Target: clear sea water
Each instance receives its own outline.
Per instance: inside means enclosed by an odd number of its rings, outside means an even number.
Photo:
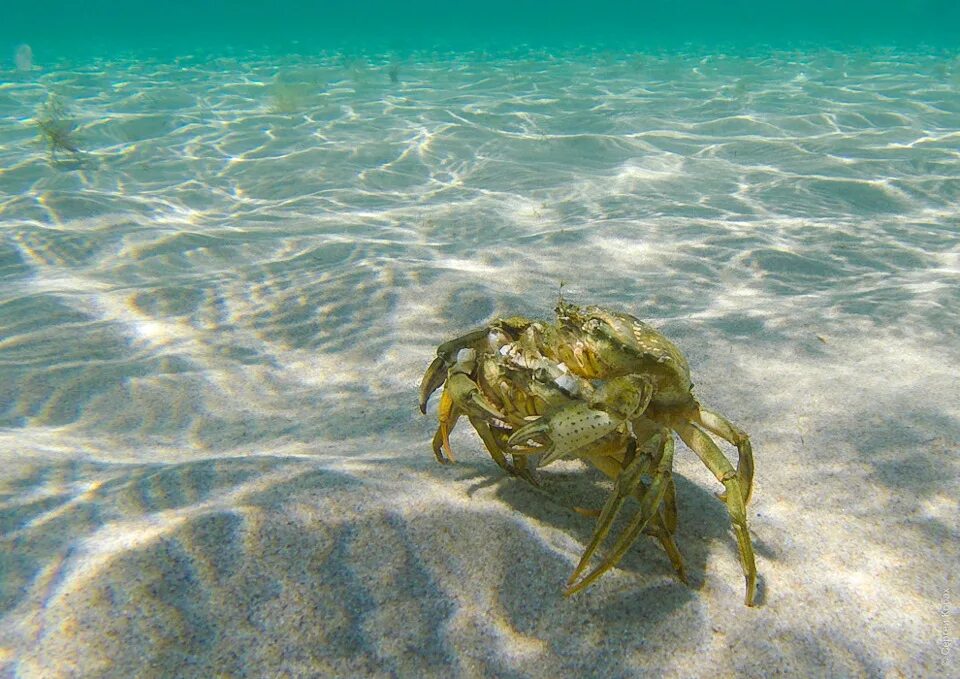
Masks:
[[[757,0],[600,1],[587,3],[570,1],[498,0],[482,3],[451,3],[438,0],[326,2],[303,0],[281,0],[275,3],[218,0],[124,3],[108,0],[69,1],[55,0],[45,3],[5,2],[0,44],[30,43],[43,56],[62,53],[116,55],[121,49],[151,49],[174,54],[204,50],[267,48],[286,54],[297,43],[306,51],[338,49],[353,52],[442,48],[454,50],[511,49],[520,44],[549,49],[578,46],[639,49],[694,44],[740,48],[755,45],[828,44],[858,48],[868,45],[926,45],[957,48],[960,7],[952,0],[880,1],[852,0],[841,3],[819,0],[762,3]]]
[[[954,544],[960,401],[956,379],[960,343],[960,2],[918,2],[440,3],[181,2],[124,4],[92,2],[5,3],[0,18],[0,625],[0,669],[51,677],[68,669],[121,676],[146,656],[168,670],[220,668],[228,634],[217,623],[225,609],[249,620],[275,589],[250,574],[262,568],[279,581],[289,565],[270,566],[248,531],[255,505],[271,527],[292,496],[308,504],[354,483],[386,488],[396,474],[435,475],[429,445],[434,426],[416,411],[416,386],[438,343],[501,315],[549,316],[561,280],[571,301],[616,306],[650,320],[677,341],[691,360],[699,393],[755,434],[763,478],[753,528],[766,540],[761,567],[804,561],[827,534],[804,535],[804,525],[833,524],[850,509],[868,521],[911,519],[864,535],[899,534],[906,546],[882,563],[906,564],[930,542]],[[847,620],[819,619],[819,638],[849,636],[865,664],[822,641],[837,673],[884,673],[909,656],[937,670],[935,615],[951,560],[941,555],[927,582],[908,586],[932,622],[905,632],[901,619],[874,619],[882,645]],[[357,601],[324,600],[377,650],[357,666],[338,628],[310,647],[345,660],[337,671],[360,676],[381,665],[404,675],[390,636],[349,617]],[[560,649],[574,643],[582,662],[614,675],[630,671],[627,655],[608,655],[516,614],[509,623],[545,640],[553,655],[529,657],[551,672],[564,672]],[[235,549],[228,561],[250,569],[242,583],[192,565],[207,538]],[[902,576],[873,598],[857,599],[858,579],[836,577],[839,615],[905,596]],[[539,672],[490,645],[478,652],[489,672]],[[454,438],[483,478],[499,474],[467,431]],[[406,630],[413,646],[442,636],[453,658],[465,653],[454,636],[425,624]],[[276,661],[256,642],[235,672],[276,669]],[[146,567],[152,579],[137,607],[116,595]],[[84,603],[91,637],[64,596],[80,590],[102,592]],[[746,630],[753,658],[763,659],[769,624]],[[53,151],[39,130],[44,120],[61,126],[69,140]],[[286,628],[264,621],[257,638],[295,639]],[[145,641],[152,633],[185,645],[182,656]],[[770,607],[777,620],[801,620],[811,611]],[[877,556],[884,538],[842,545]],[[801,522],[778,500],[789,495],[808,513]],[[438,608],[411,614],[443,617],[452,595]],[[796,640],[795,658],[820,657]],[[104,653],[119,660],[111,671],[97,664]],[[194,639],[160,634],[168,623]],[[181,601],[177,586],[206,592]],[[132,615],[138,640],[117,621]],[[680,461],[680,470],[696,477],[697,463]],[[723,542],[723,522],[705,532]],[[683,485],[687,499],[710,496]],[[311,544],[313,528],[291,541]],[[385,458],[407,471],[382,471]]]

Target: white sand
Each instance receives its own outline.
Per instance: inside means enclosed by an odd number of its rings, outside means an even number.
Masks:
[[[301,113],[271,112],[264,88],[277,69],[269,64],[200,65],[195,72],[117,64],[123,86],[107,95],[99,72],[58,77],[80,102],[95,167],[55,171],[25,132],[6,141],[0,312],[0,676],[404,676],[951,676],[958,662],[960,429],[960,273],[956,165],[957,93],[941,80],[957,74],[930,56],[908,63],[828,54],[728,64],[691,57],[625,63],[407,63],[394,87],[382,67],[327,64],[305,72],[327,84],[298,103]],[[693,583],[684,586],[652,539],[639,540],[619,567],[570,600],[560,592],[593,530],[573,506],[601,506],[607,486],[576,462],[549,466],[541,490],[502,474],[466,425],[452,439],[460,464],[441,468],[429,451],[435,420],[416,413],[416,388],[437,344],[501,314],[549,315],[561,277],[571,301],[619,307],[655,322],[689,355],[698,395],[753,435],[758,477],[749,516],[761,577],[760,606],[746,608],[735,545],[712,478],[688,450],[678,446],[679,542]],[[3,93],[2,114],[11,119],[43,93],[27,82]]]
[[[233,454],[168,464],[105,460],[108,451],[66,450],[21,435],[19,445],[45,454],[9,459],[4,492],[6,601],[14,600],[2,633],[3,658],[23,676],[175,674],[207,677],[218,671],[247,676],[320,673],[333,676],[426,675],[605,676],[651,672],[677,675],[786,674],[949,675],[956,607],[956,430],[931,430],[925,411],[951,416],[944,401],[959,402],[950,369],[911,378],[890,363],[914,369],[933,360],[914,345],[876,355],[874,345],[836,338],[818,350],[819,356],[784,361],[766,356],[708,361],[698,372],[713,404],[735,399],[756,444],[759,477],[750,516],[762,581],[760,607],[743,607],[743,582],[723,507],[711,497],[710,477],[684,448],[679,461],[680,541],[694,585],[689,588],[676,581],[665,557],[651,540],[640,540],[620,567],[573,600],[559,593],[592,530],[592,522],[571,511],[574,505],[599,506],[604,494],[577,464],[545,469],[543,492],[501,474],[472,435],[454,437],[463,462],[452,469],[436,465],[428,448],[429,422],[415,423],[420,436],[360,437],[288,445],[281,451],[256,445]]]

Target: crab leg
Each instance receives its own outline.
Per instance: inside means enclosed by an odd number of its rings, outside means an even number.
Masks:
[[[649,534],[657,538],[665,550],[675,570],[680,581],[685,584],[688,584],[682,556],[673,538],[673,530],[669,526],[669,519],[664,517],[665,511],[659,511],[656,516],[652,519],[645,530]]]
[[[754,462],[751,442],[748,435],[720,414],[700,406],[694,417],[694,421],[705,429],[737,447],[738,453],[737,475],[743,497],[744,505],[749,504],[751,495],[754,471]]]
[[[614,488],[599,514],[596,528],[589,544],[582,555],[580,561],[568,580],[568,586],[576,581],[599,546],[608,534],[614,520],[629,495],[639,488],[644,486],[641,475],[649,470],[648,459],[643,456],[632,456],[628,453],[625,459],[632,458],[625,466],[610,476],[615,479]],[[630,449],[636,450],[635,442],[631,442]]]
[[[673,437],[663,431],[659,445],[661,452],[656,468],[653,472],[653,481],[643,494],[640,502],[641,506],[635,517],[620,536],[603,562],[580,581],[573,584],[585,569],[595,551],[609,532],[614,519],[628,496],[634,494],[642,484],[641,476],[645,470],[647,459],[642,456],[636,457],[617,477],[614,488],[600,516],[592,540],[570,578],[564,594],[570,596],[586,587],[618,563],[646,526],[658,513],[670,480],[674,451]]]
[[[677,522],[676,488],[674,477],[670,474],[660,511],[663,519],[663,525],[672,536],[676,532]],[[646,431],[647,441],[651,440],[656,433],[661,433],[664,437],[668,436],[672,438],[672,433],[669,429],[665,429],[661,432],[654,430],[640,428],[641,420],[634,420],[633,425],[636,437],[640,431]],[[658,463],[664,451],[664,446],[659,446],[655,451],[656,456],[652,463]],[[641,481],[640,487],[636,496],[638,500],[642,500],[642,494],[647,490]],[[682,565],[679,569],[681,580],[685,581]],[[657,534],[653,530],[650,534]],[[630,460],[624,460],[626,464]],[[651,422],[653,426],[658,426]]]
[[[727,507],[738,544],[741,563],[745,575],[746,585],[745,604],[752,607],[756,589],[757,574],[754,554],[747,524],[746,509],[744,498],[745,493],[741,489],[737,472],[710,437],[704,432],[688,422],[677,420],[672,425],[686,445],[695,452],[725,488],[723,499]]]
[[[668,528],[667,507],[663,507],[663,511],[658,511],[647,525],[644,532],[657,539],[668,556],[680,580],[685,583],[687,582],[682,556],[673,538],[674,529]],[[614,457],[606,455],[590,455],[587,460],[610,478],[615,479],[623,472],[623,464]],[[634,493],[636,499],[641,500],[647,491],[646,485],[640,480]],[[635,441],[631,441],[630,448],[635,448]],[[598,510],[594,516],[599,516],[603,510]]]
[[[672,473],[669,478],[660,512],[663,525],[672,536],[676,531],[677,523],[676,488]],[[631,425],[634,433],[634,441],[646,440],[645,449],[651,440],[656,440],[658,444],[663,439],[656,436],[661,433],[665,436],[673,436],[669,429],[663,429],[661,425],[646,418],[642,417],[632,421]],[[651,453],[656,455],[651,464],[658,462],[663,452],[663,447],[658,445]],[[641,482],[635,495],[638,500],[642,500],[642,495],[646,490],[646,486]],[[633,458],[628,452],[621,464],[621,469],[629,464]],[[648,534],[656,536],[659,529],[654,529],[652,525],[645,530]],[[682,580],[686,582],[681,562],[678,571]],[[610,476],[615,479],[619,474],[620,469]],[[636,455],[636,445],[632,445],[632,453]],[[647,468],[644,473],[649,473],[651,469]],[[658,520],[653,524],[660,524]]]
[[[663,508],[664,524],[667,530],[672,534],[676,532],[678,520],[677,515],[676,490],[675,482],[673,476],[671,475],[667,484],[663,502]]]

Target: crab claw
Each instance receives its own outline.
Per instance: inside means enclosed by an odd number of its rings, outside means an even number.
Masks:
[[[426,371],[420,385],[419,392],[419,406],[422,413],[426,414],[426,406],[432,393],[443,384],[447,377],[447,371],[457,363],[460,350],[480,347],[489,344],[492,327],[475,330],[441,345],[437,350],[437,355]]]
[[[446,361],[443,357],[438,355],[428,368],[421,382],[419,389],[419,406],[421,413],[426,414],[426,406],[429,399],[433,392],[437,390],[443,383],[447,377],[447,365]]]
[[[449,434],[459,418],[460,414],[448,390],[446,388],[441,395],[438,411],[439,426],[434,436],[432,444],[436,459],[442,464],[454,463],[456,460],[449,442]]]
[[[471,331],[459,337],[440,345],[437,350],[437,356],[428,368],[421,382],[419,390],[419,405],[421,412],[425,414],[427,403],[430,397],[444,382],[447,376],[447,371],[452,368],[459,359],[459,352],[465,349],[471,349],[483,353],[495,352],[516,340],[534,322],[521,316],[495,319],[490,325]]]
[[[545,435],[548,439],[552,429],[550,422],[546,417],[541,417],[514,431],[507,440],[507,445],[513,449],[530,439],[538,439]],[[553,448],[552,442],[549,442],[547,448]]]
[[[446,373],[445,379],[440,383],[445,385],[442,393],[438,410],[439,427],[433,439],[434,453],[440,463],[455,462],[449,439],[449,435],[462,413],[472,418],[478,416],[484,419],[491,417],[505,421],[506,417],[499,409],[484,396],[480,388],[471,377],[476,368],[476,350],[467,348],[459,350],[455,362]],[[443,366],[447,361],[438,356],[425,377],[421,392],[426,392],[426,398],[422,397],[422,408],[429,395],[429,380],[436,380],[437,365]]]
[[[540,418],[516,430],[507,441],[508,445],[516,446],[530,439],[546,439],[546,443],[540,451],[544,454],[539,464],[544,465],[568,455],[572,454],[611,433],[620,425],[619,421],[606,412],[594,409],[579,401]]]
[[[515,431],[513,435],[508,439],[508,445],[517,446],[530,438],[546,438],[546,443],[539,447],[528,449],[529,451],[542,454],[538,465],[543,466],[561,457],[570,451],[564,448],[559,448],[550,436],[554,432],[551,425],[544,417],[539,419]]]
[[[549,434],[551,430],[551,426],[546,417],[541,417],[514,431],[508,439],[507,442],[509,446],[514,447],[531,438],[534,438],[544,434]]]

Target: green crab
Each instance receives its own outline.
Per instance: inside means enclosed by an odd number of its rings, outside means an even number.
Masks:
[[[456,350],[456,357],[452,359],[454,348],[443,346],[421,385],[420,406],[423,413],[432,391],[443,385],[438,411],[439,426],[433,438],[433,450],[438,461],[445,464],[455,461],[448,437],[461,416],[466,415],[499,467],[536,485],[540,485],[528,463],[529,454],[541,452],[537,447],[509,446],[507,442],[511,434],[534,416],[580,409],[583,397],[593,402],[607,399],[610,389],[602,385],[598,393],[589,382],[570,374],[566,367],[525,350],[494,328],[488,332],[471,333],[467,340],[453,342],[473,345]],[[637,473],[650,473],[665,455],[672,456],[673,442],[662,437],[639,446],[635,438],[618,423],[602,434],[594,430],[589,432],[578,456],[614,480],[624,478],[623,469],[632,463]],[[673,538],[676,525],[675,490],[671,479],[661,494],[649,495],[643,481],[639,480],[621,489],[622,499],[631,493],[640,501],[652,504],[647,511],[654,515],[642,531],[658,539],[682,581],[686,582],[682,557]],[[541,455],[539,465],[544,466],[561,456]],[[589,409],[586,415],[605,415]],[[603,532],[594,536],[596,543],[604,536]]]
[[[422,412],[431,393],[446,383],[440,410],[440,440],[445,440],[443,399],[450,389],[447,419],[462,408],[473,415],[471,420],[498,422],[497,453],[487,444],[495,459],[509,455],[518,461],[535,452],[541,453],[541,465],[562,457],[577,457],[593,463],[615,480],[614,490],[600,514],[593,537],[571,577],[566,591],[569,595],[589,585],[618,562],[641,532],[666,532],[671,540],[676,527],[672,465],[674,449],[673,431],[703,462],[725,488],[717,497],[725,503],[733,525],[746,582],[745,604],[754,605],[757,573],[745,512],[752,491],[753,457],[749,436],[721,415],[702,406],[693,395],[688,363],[678,348],[658,331],[631,315],[594,306],[581,308],[560,299],[553,324],[515,317],[502,320],[441,345],[420,386],[420,404]],[[543,407],[507,413],[489,398],[480,378],[472,380],[475,370],[461,350],[475,351],[473,356],[514,355],[532,371],[552,365],[580,386],[580,394],[566,399],[544,400]],[[579,580],[630,494],[640,499],[640,508],[598,567]],[[736,469],[725,457],[710,434],[734,444],[739,456]],[[677,569],[683,578],[682,562]]]

